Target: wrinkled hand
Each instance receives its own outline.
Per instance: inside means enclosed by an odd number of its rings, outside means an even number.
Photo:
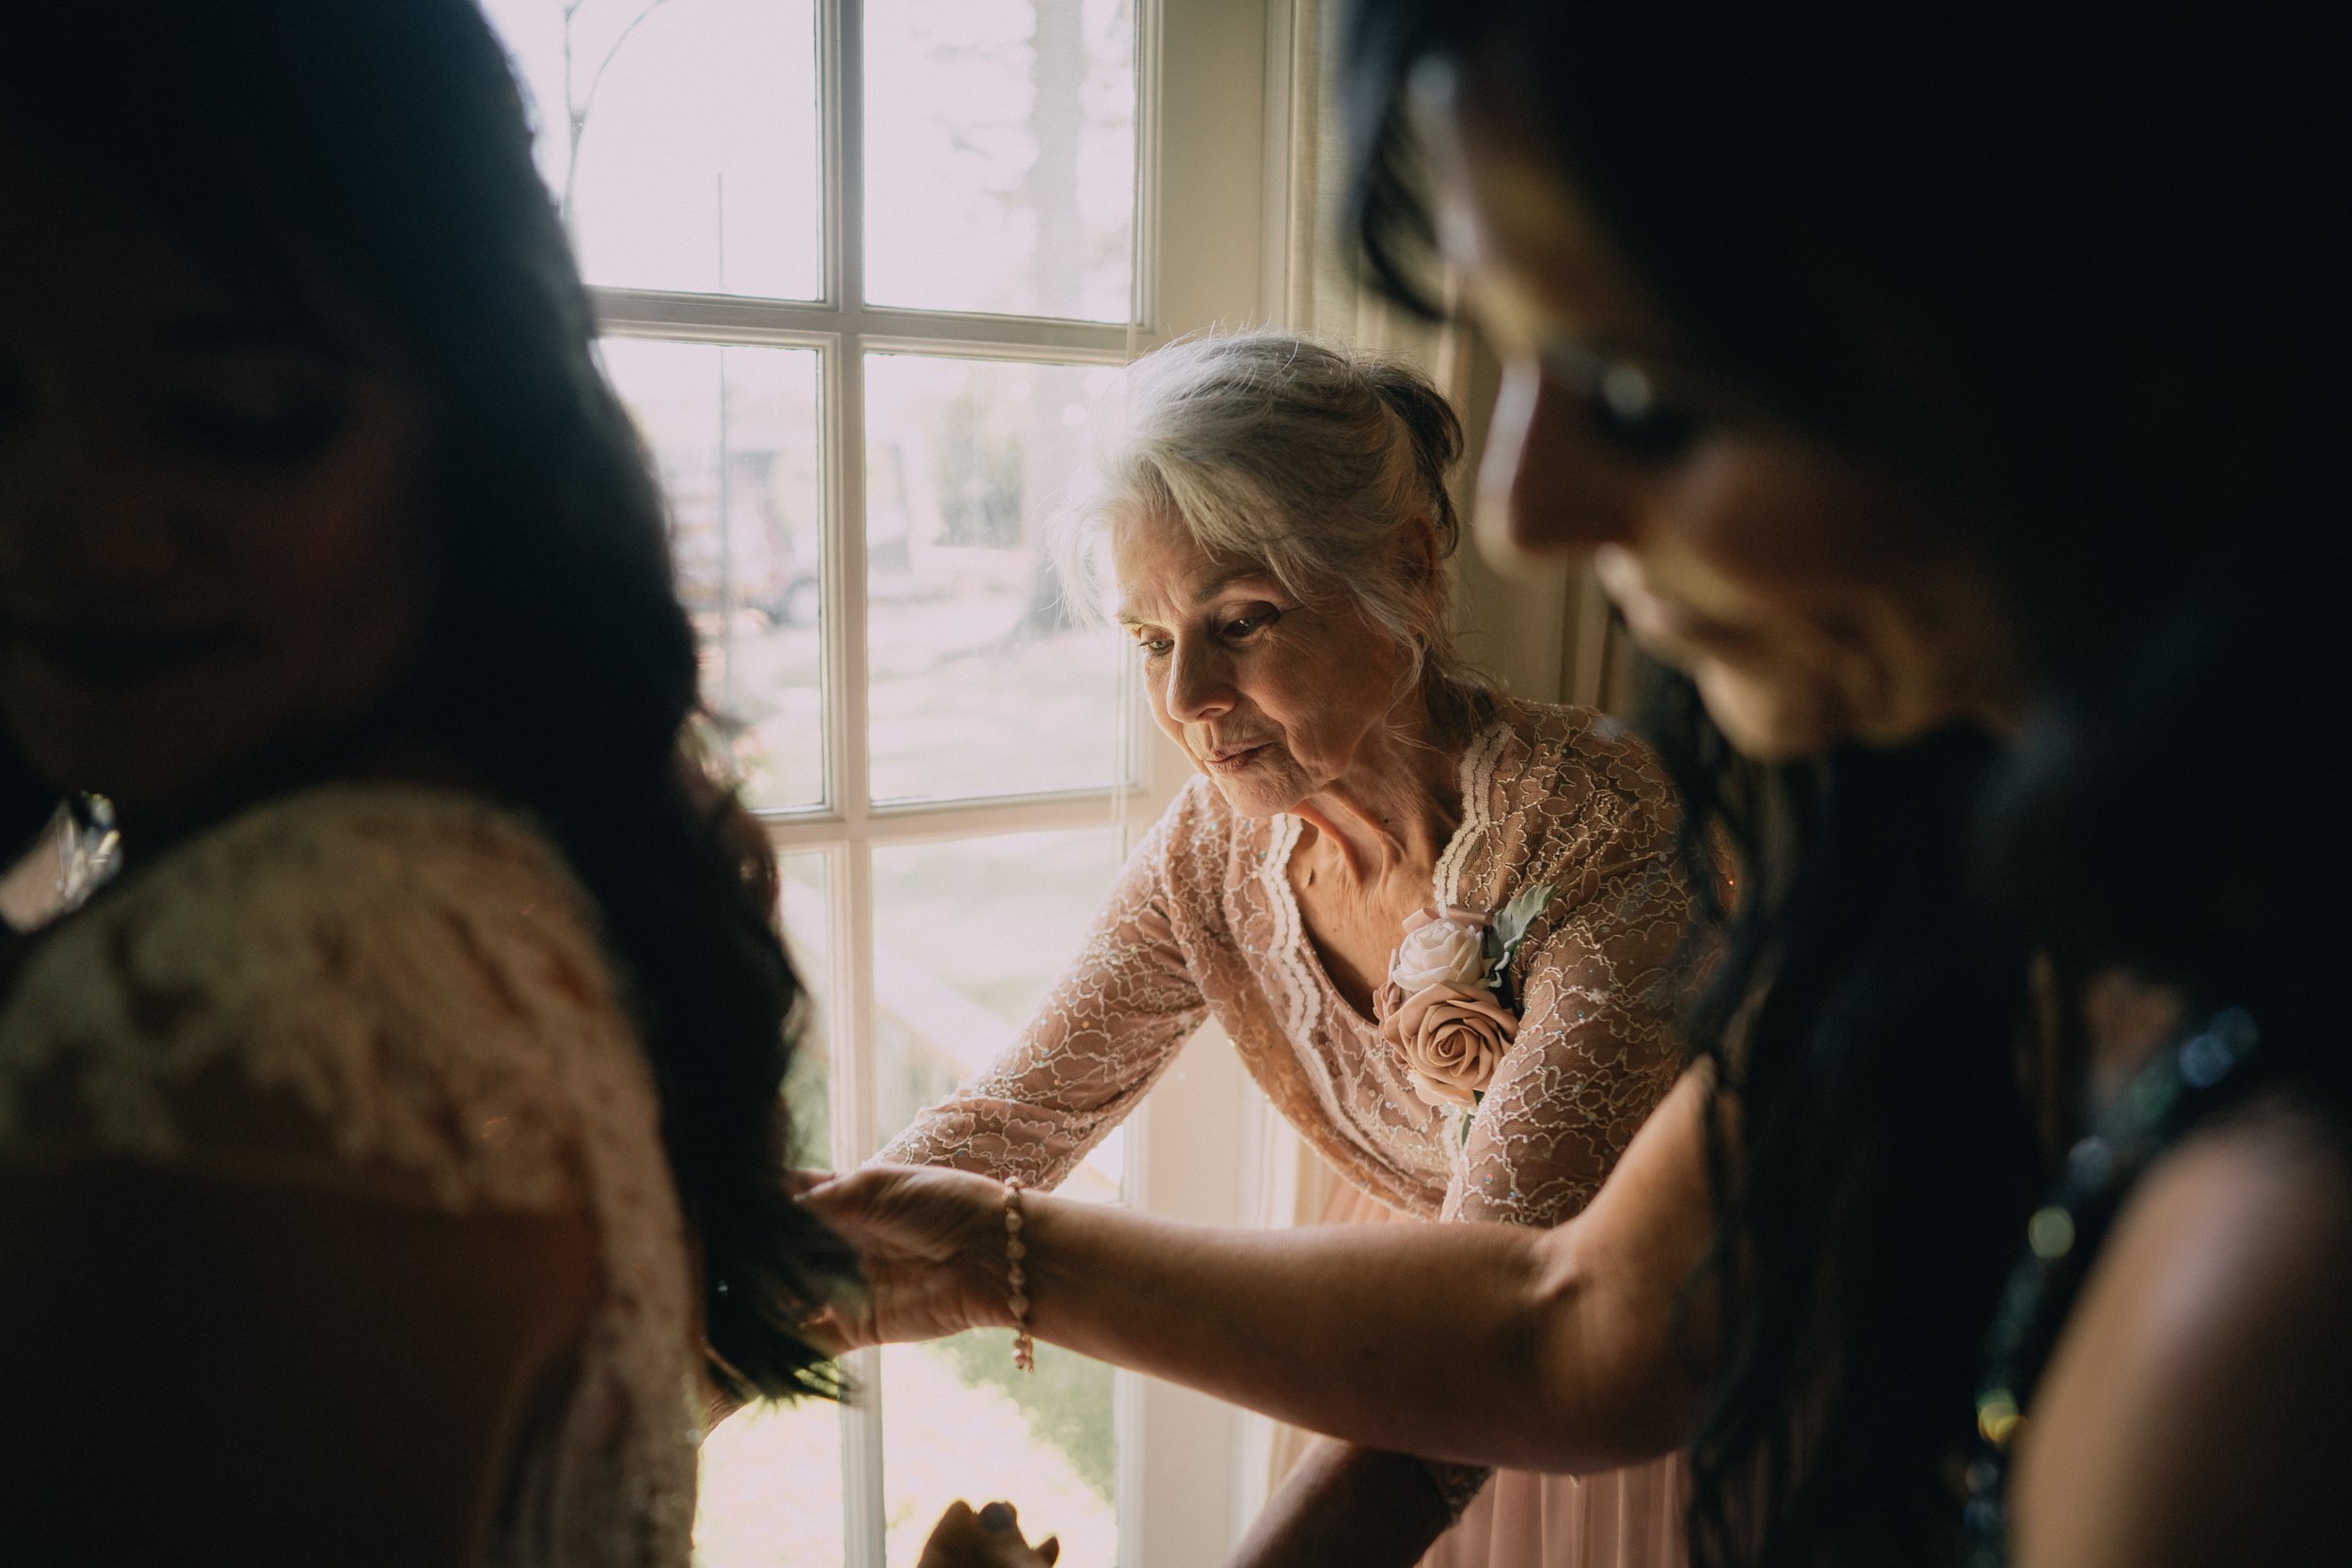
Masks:
[[[1018,1526],[1016,1510],[1008,1502],[992,1502],[977,1513],[961,1499],[948,1506],[926,1544],[916,1568],[1053,1568],[1061,1550],[1057,1537],[1048,1537],[1033,1548],[1027,1544]]]
[[[859,1251],[867,1279],[863,1299],[830,1308],[806,1325],[813,1338],[834,1353],[866,1345],[934,1338],[974,1328],[1009,1326],[1011,1321],[1006,1266],[1003,1184],[984,1177],[942,1167],[870,1166],[809,1185],[797,1200]]]

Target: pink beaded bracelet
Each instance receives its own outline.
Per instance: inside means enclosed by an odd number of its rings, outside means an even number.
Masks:
[[[1033,1339],[1028,1325],[1029,1302],[1025,1290],[1026,1278],[1023,1261],[1027,1253],[1022,1235],[1025,1221],[1021,1203],[1022,1184],[1018,1180],[1006,1181],[1005,1221],[1009,1291],[1014,1328],[1013,1359],[1016,1368],[1027,1373],[1035,1370]]]

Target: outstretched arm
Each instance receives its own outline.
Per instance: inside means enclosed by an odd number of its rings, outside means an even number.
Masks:
[[[948,1165],[1036,1187],[1054,1188],[1133,1110],[1202,1022],[1207,1007],[1170,917],[1173,831],[1184,804],[1181,800],[1128,859],[1081,949],[1011,1047],[993,1064],[917,1117],[874,1157],[877,1164]]]
[[[1688,1074],[1629,1148],[1614,1176],[1580,1218],[1549,1231],[1501,1226],[1348,1227],[1265,1234],[1183,1225],[1025,1194],[1032,1327],[1042,1338],[1357,1443],[1462,1461],[1574,1472],[1631,1463],[1673,1449],[1690,1431],[1715,1320],[1708,1292],[1682,1299],[1705,1255],[1713,1225],[1705,1175],[1704,1081]],[[1009,1326],[1001,1186],[962,1173],[871,1168],[821,1185],[803,1198],[866,1255],[872,1293],[858,1321],[838,1325],[847,1343],[929,1338],[977,1325]]]

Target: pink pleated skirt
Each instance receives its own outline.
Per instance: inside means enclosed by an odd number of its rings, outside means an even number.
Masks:
[[[1686,1568],[1683,1517],[1689,1486],[1686,1462],[1677,1454],[1641,1465],[1580,1477],[1499,1469],[1457,1522],[1424,1556],[1420,1568]],[[1324,1223],[1420,1223],[1339,1180],[1325,1210]],[[1275,1447],[1279,1465],[1304,1445],[1284,1440]]]

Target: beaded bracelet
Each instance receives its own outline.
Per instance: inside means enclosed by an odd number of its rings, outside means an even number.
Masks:
[[[1025,1291],[1026,1277],[1023,1262],[1027,1251],[1022,1237],[1024,1215],[1021,1204],[1022,1183],[1016,1180],[1006,1181],[1005,1217],[1009,1291],[1014,1327],[1013,1362],[1018,1370],[1034,1372],[1034,1343],[1028,1325],[1028,1299]]]

